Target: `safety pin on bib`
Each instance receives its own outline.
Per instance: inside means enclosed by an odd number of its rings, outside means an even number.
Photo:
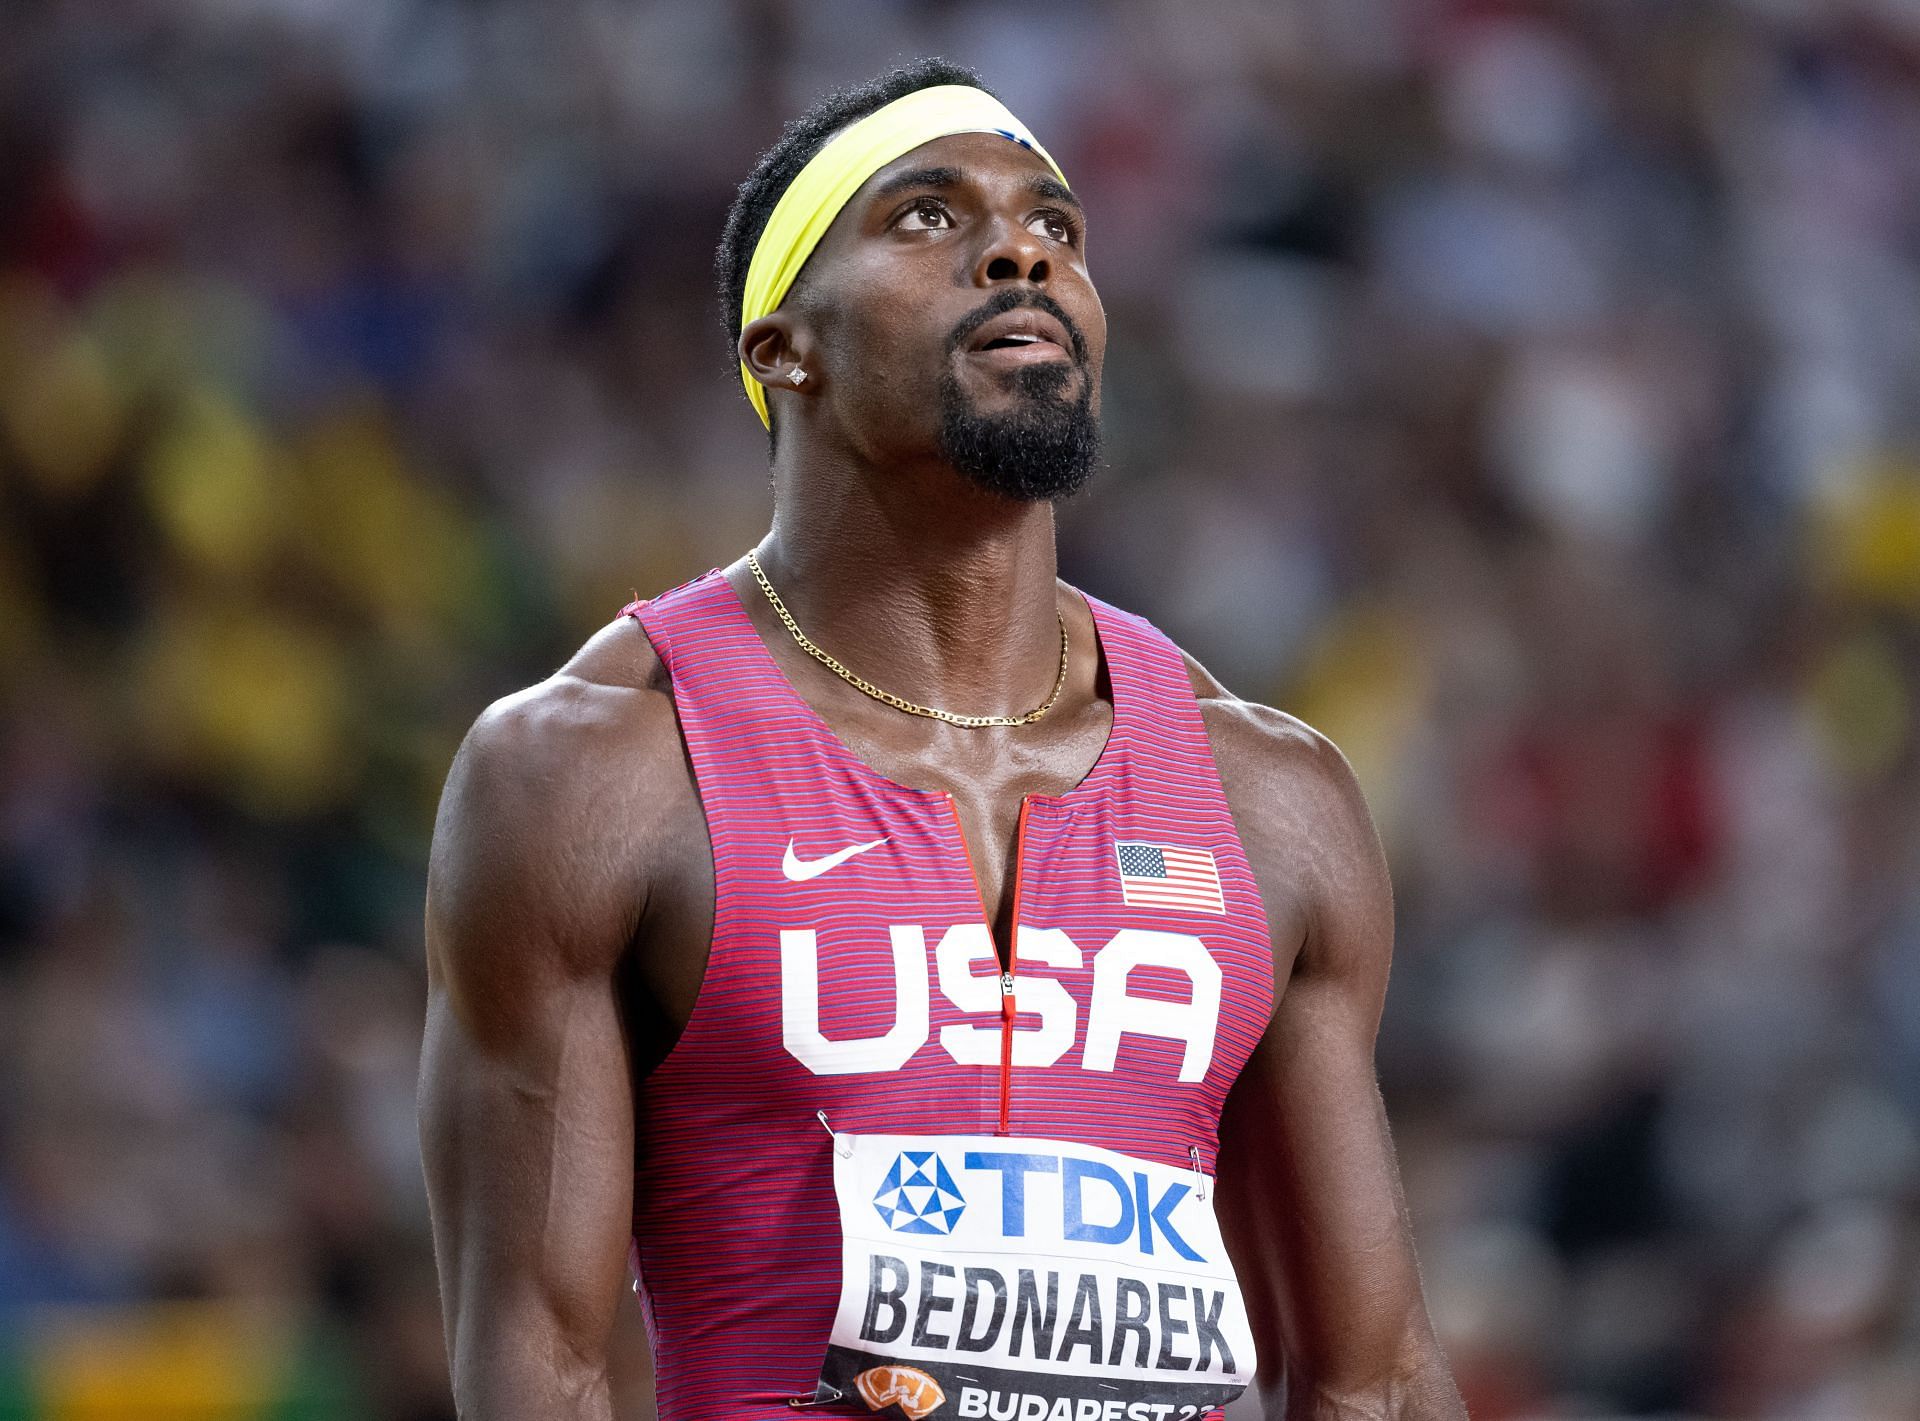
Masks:
[[[1190,1144],[1189,1151],[1192,1168],[1196,1178],[1196,1196],[1200,1201],[1205,1201],[1207,1197],[1206,1186],[1206,1177],[1201,1166],[1200,1154],[1197,1145]],[[822,1117],[824,1124],[824,1111]]]
[[[846,1393],[828,1386],[823,1388],[827,1394],[808,1397],[788,1397],[786,1403],[789,1407],[797,1409],[832,1403],[843,1399]]]
[[[853,1153],[853,1144],[851,1138],[835,1131],[831,1125],[824,1109],[816,1110],[816,1118],[833,1141],[836,1154],[843,1158],[850,1158]]]

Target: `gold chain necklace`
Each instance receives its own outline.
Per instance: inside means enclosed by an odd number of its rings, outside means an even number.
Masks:
[[[810,640],[796,622],[766,576],[754,551],[750,550],[745,557],[753,576],[779,618],[800,648],[866,695],[900,711],[966,728],[979,728],[1026,725],[1039,721],[1054,707],[1064,688],[1067,678],[1069,643],[1063,617],[1056,611],[1061,634],[1060,663],[1055,683],[1047,699],[1036,708],[1020,716],[970,716],[919,705],[883,690],[859,676]]]

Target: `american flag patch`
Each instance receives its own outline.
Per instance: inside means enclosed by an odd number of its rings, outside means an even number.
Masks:
[[[1154,907],[1223,914],[1226,908],[1214,855],[1209,850],[1132,842],[1116,842],[1115,848],[1124,901],[1129,906]]]

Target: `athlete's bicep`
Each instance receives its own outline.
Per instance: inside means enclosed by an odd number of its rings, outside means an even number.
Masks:
[[[456,1393],[462,1417],[607,1417],[606,1350],[626,1272],[633,1165],[633,1100],[616,974],[632,921],[621,880],[554,769],[537,716],[495,713],[477,727],[451,774],[435,838],[428,897],[429,1002],[420,1092],[422,1142]]]
[[[1323,747],[1314,774],[1297,776],[1288,788],[1294,811],[1310,821],[1309,850],[1290,869],[1302,883],[1305,928],[1270,1026],[1232,1089],[1223,1115],[1219,1189],[1221,1223],[1245,1289],[1262,1352],[1260,1386],[1276,1408],[1284,1365],[1287,1416],[1366,1414],[1396,1417],[1456,1416],[1458,1404],[1427,1321],[1387,1120],[1375,1077],[1374,1052],[1390,961],[1393,913],[1385,861],[1350,771],[1330,746]]]

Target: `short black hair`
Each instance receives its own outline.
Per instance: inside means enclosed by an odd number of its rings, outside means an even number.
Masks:
[[[752,254],[780,197],[802,169],[838,130],[909,94],[941,85],[965,85],[986,89],[978,75],[963,66],[931,56],[901,64],[871,80],[826,94],[786,126],[778,140],[764,152],[740,188],[728,213],[716,255],[717,286],[730,350],[740,332],[745,287]]]

